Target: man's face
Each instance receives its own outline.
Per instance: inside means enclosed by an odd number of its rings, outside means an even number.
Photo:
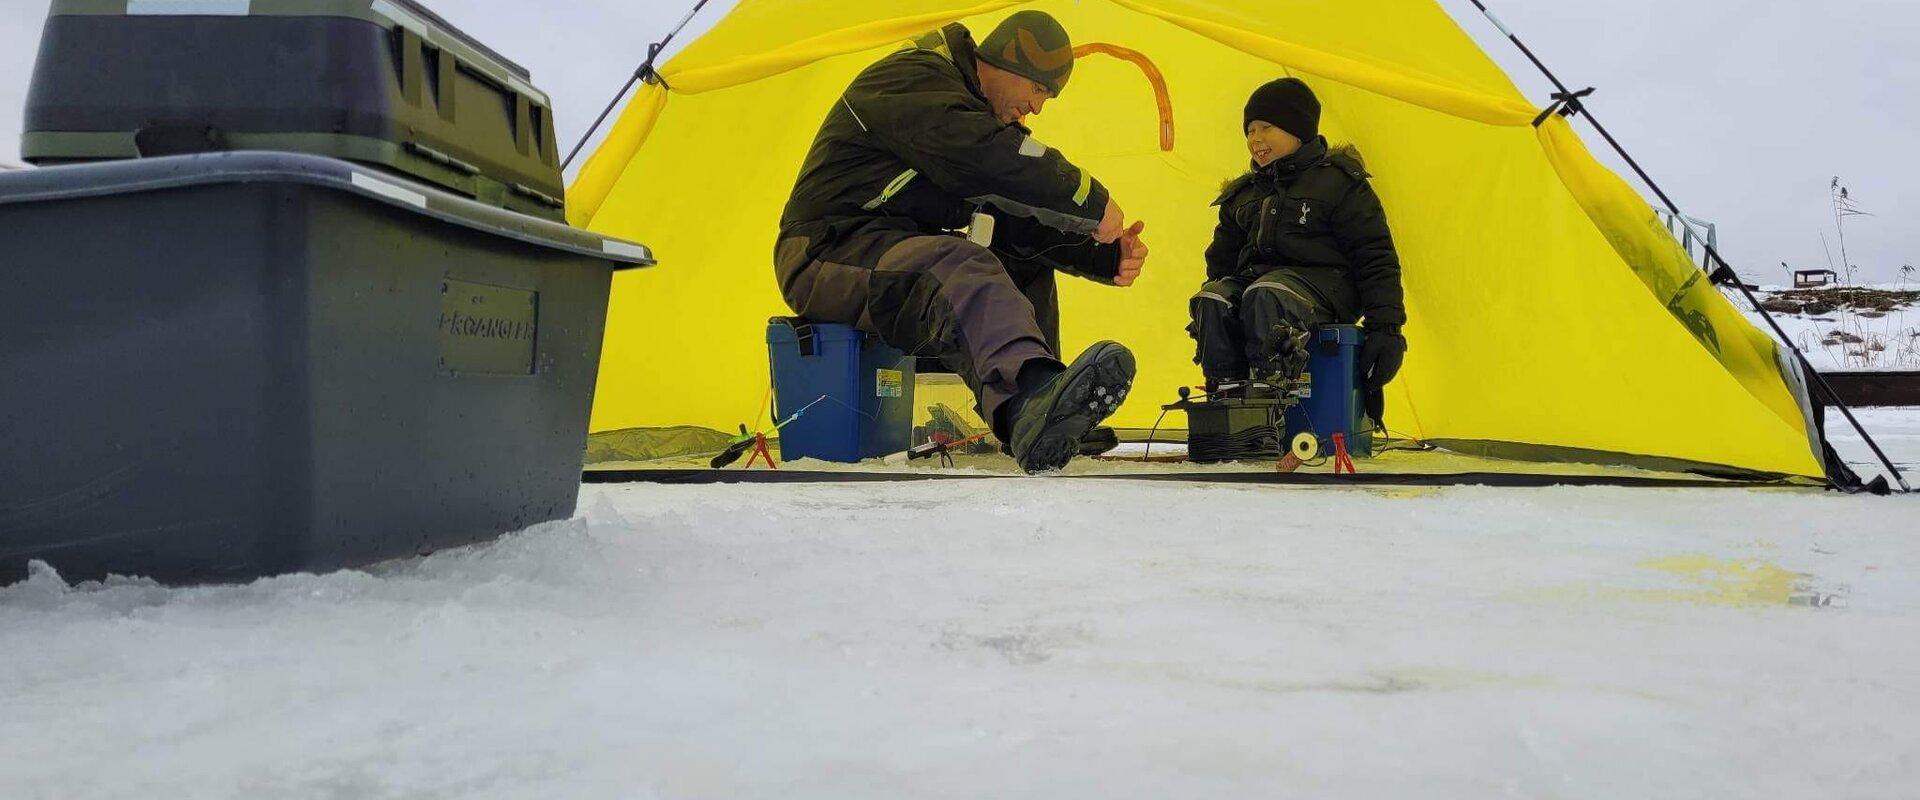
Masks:
[[[997,68],[981,60],[978,64],[978,72],[982,89],[996,118],[1004,124],[1023,124],[1027,116],[1041,113],[1043,105],[1054,96],[1046,87],[1029,78]]]
[[[1297,151],[1302,145],[1301,140],[1273,125],[1261,120],[1254,120],[1247,127],[1247,146],[1252,157],[1259,166],[1264,167]]]

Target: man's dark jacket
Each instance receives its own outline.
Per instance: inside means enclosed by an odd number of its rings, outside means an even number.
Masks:
[[[1397,327],[1406,322],[1399,262],[1384,211],[1356,154],[1346,150],[1330,151],[1324,137],[1316,137],[1295,153],[1263,168],[1256,168],[1226,186],[1217,202],[1221,218],[1205,255],[1208,280],[1234,276],[1252,277],[1281,268],[1304,278],[1325,298],[1343,297],[1347,292],[1322,288],[1332,281],[1347,281],[1357,290],[1359,308],[1335,309],[1336,316],[1364,316],[1370,328]]]
[[[1093,244],[1090,238],[1105,212],[1109,192],[1091,175],[1036,139],[1023,126],[1002,124],[995,116],[977,81],[974,39],[964,25],[952,24],[918,38],[913,46],[882,59],[861,73],[831,108],[804,163],[781,220],[782,236],[807,235],[812,252],[823,252],[849,237],[880,230],[938,234],[967,227],[976,208],[990,212],[997,220],[993,248],[1098,281],[1110,282],[1117,272],[1120,248]]]

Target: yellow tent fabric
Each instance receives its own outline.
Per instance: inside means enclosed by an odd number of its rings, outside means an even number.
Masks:
[[[1327,137],[1361,149],[1391,222],[1404,266],[1412,352],[1388,395],[1393,432],[1422,439],[1510,443],[1661,458],[1812,478],[1824,475],[1797,368],[1708,283],[1639,195],[1592,157],[1563,117],[1532,126],[1539,110],[1433,0],[1223,2],[1219,0],[890,0],[746,0],[660,71],[667,85],[644,86],[571,187],[569,212],[575,225],[651,244],[663,266],[617,276],[592,429],[693,425],[726,430],[759,414],[767,379],[764,321],[786,311],[771,276],[776,221],[817,125],[854,74],[919,32],[959,20],[981,35],[1014,9],[1037,8],[1059,17],[1078,43],[1103,42],[1145,53],[1165,75],[1177,128],[1175,148],[1163,152],[1155,95],[1135,65],[1093,55],[1077,68],[1071,90],[1031,121],[1037,135],[1101,178],[1130,217],[1145,220],[1153,253],[1141,282],[1128,290],[1063,279],[1063,333],[1069,353],[1099,337],[1123,341],[1140,356],[1138,387],[1113,424],[1146,428],[1177,386],[1198,380],[1186,334],[1187,299],[1201,282],[1218,187],[1247,167],[1239,113],[1252,88],[1283,73],[1302,77],[1322,96]]]

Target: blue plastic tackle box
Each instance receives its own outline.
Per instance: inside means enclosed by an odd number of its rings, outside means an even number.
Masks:
[[[1365,416],[1362,388],[1359,384],[1356,363],[1364,335],[1356,325],[1324,325],[1315,330],[1310,347],[1312,351],[1307,370],[1310,380],[1310,395],[1286,412],[1286,432],[1282,441],[1290,441],[1298,433],[1312,431],[1330,453],[1332,434],[1344,434],[1349,454],[1356,456],[1371,455],[1372,425]]]
[[[776,317],[770,320],[766,335],[773,382],[776,421],[804,409],[804,414],[778,433],[782,461],[811,458],[847,464],[897,453],[910,448],[914,401],[915,360],[871,335],[844,324],[811,322],[800,318]]]

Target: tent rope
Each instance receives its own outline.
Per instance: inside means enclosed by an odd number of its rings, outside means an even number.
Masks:
[[[1711,279],[1718,283],[1736,288],[1796,359],[1805,375],[1810,376],[1832,406],[1841,412],[1905,493],[1914,491],[1902,473],[1838,394],[1798,348],[1757,296],[1713,246],[1702,242],[1709,262],[1718,266],[1711,273]],[[1593,127],[1675,216],[1683,216],[1681,209],[1589,110],[1580,104],[1580,99],[1593,93],[1591,88],[1577,92],[1570,90],[1517,35],[1512,32],[1481,0],[1469,0],[1509,39],[1558,90],[1552,96],[1565,115],[1582,112]],[[1847,491],[1863,488],[1885,494],[1884,480],[1879,487],[1861,486],[1858,475],[1850,475],[1850,484],[1831,474],[1827,478],[1834,488]],[[1549,110],[1534,122],[1537,127],[1556,109],[1550,105]],[[1835,450],[1822,429],[1822,443],[1831,453]],[[1845,466],[1838,458],[1828,458],[1833,465]]]
[[[656,82],[665,88],[672,89],[654,66],[658,56],[711,0],[699,0],[682,20],[662,39],[648,46],[647,56],[575,145],[561,165],[562,170],[567,169],[617,106],[639,81]]]

